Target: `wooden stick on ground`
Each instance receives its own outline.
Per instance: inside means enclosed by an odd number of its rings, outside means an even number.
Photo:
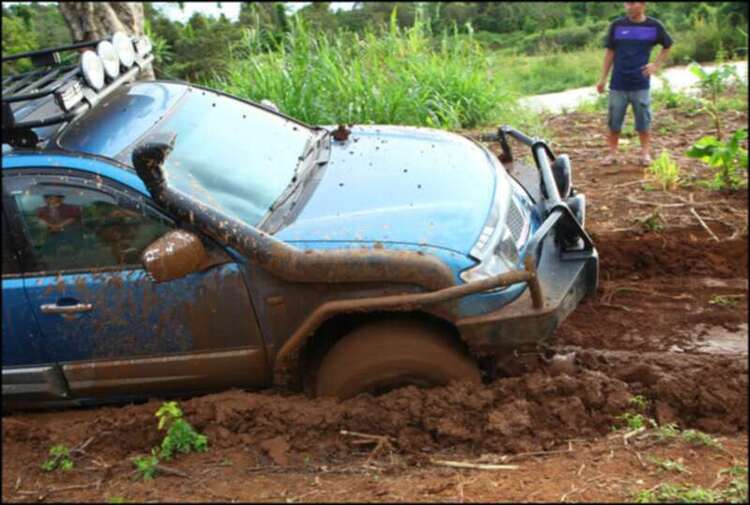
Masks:
[[[517,465],[508,465],[486,464],[473,463],[456,461],[436,460],[429,460],[432,464],[457,468],[464,468],[486,470],[516,470],[520,467]]]
[[[719,242],[720,240],[710,228],[709,228],[705,222],[696,211],[692,206],[690,210],[693,215],[694,215],[701,225],[711,236],[715,241]]]

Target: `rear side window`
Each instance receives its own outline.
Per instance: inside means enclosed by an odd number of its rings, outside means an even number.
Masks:
[[[18,274],[22,271],[21,270],[17,254],[12,245],[7,223],[3,212],[1,220],[2,230],[2,276]]]
[[[170,223],[147,207],[139,209],[123,206],[110,195],[93,189],[65,185],[37,184],[13,195],[25,233],[31,245],[34,271],[88,270],[111,267],[141,267],[140,255],[145,247],[171,229]]]

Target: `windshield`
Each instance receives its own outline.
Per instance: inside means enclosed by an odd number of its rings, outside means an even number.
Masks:
[[[270,207],[292,181],[303,153],[311,140],[317,136],[316,131],[257,106],[208,90],[180,85],[185,90],[168,110],[163,107],[158,112],[157,121],[150,123],[148,129],[134,128],[134,124],[118,124],[116,131],[122,131],[130,139],[126,147],[120,139],[117,153],[96,153],[113,157],[128,165],[132,165],[132,151],[136,145],[152,134],[169,133],[176,135],[174,148],[165,162],[164,171],[168,184],[181,191],[193,195],[196,199],[252,225],[258,225]],[[165,83],[140,82],[129,93],[144,94],[149,86],[165,87]],[[141,108],[141,114],[119,115],[120,123],[129,123],[145,112]],[[108,126],[99,121],[90,125],[92,130],[100,132]],[[117,111],[116,104],[110,104],[108,112]],[[71,144],[71,138],[63,139],[63,143]],[[139,126],[146,122],[142,118]]]

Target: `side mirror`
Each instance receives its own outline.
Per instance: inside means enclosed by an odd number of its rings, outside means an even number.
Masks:
[[[171,230],[145,248],[141,257],[142,263],[150,276],[157,282],[164,282],[177,279],[204,269],[209,260],[208,255],[200,238],[192,233],[184,230]]]

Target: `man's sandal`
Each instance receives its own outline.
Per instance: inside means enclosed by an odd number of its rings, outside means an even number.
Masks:
[[[642,155],[640,158],[640,164],[645,167],[646,167],[651,165],[653,160],[649,154],[645,154],[647,155]]]
[[[610,155],[605,156],[602,160],[601,164],[605,166],[609,166],[614,165],[618,163],[618,161],[617,157],[610,154]]]

